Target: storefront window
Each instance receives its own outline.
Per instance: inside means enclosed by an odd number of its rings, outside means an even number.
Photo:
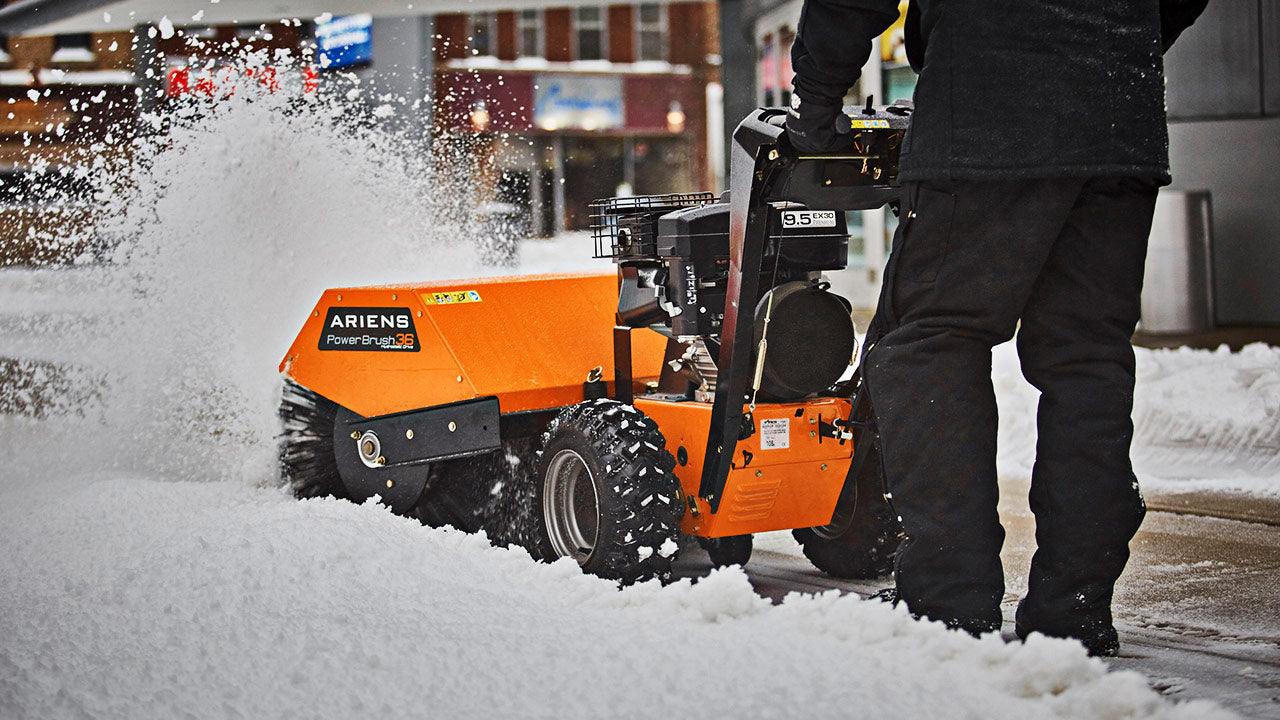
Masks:
[[[474,13],[471,18],[471,45],[474,56],[492,56],[496,54],[496,44],[495,13]]]
[[[767,107],[776,105],[778,100],[777,65],[777,56],[778,50],[776,38],[772,33],[764,37],[758,68],[759,84],[762,95],[762,104]]]
[[[637,59],[659,61],[666,59],[667,51],[668,25],[665,6],[654,3],[648,3],[637,6]]]
[[[795,39],[795,32],[785,26],[780,32],[781,40],[779,50],[779,76],[778,80],[780,90],[779,105],[786,107],[790,106],[792,90],[793,72],[791,64],[791,48]]]
[[[600,7],[580,7],[575,10],[575,30],[577,54],[577,59],[584,60],[598,60],[607,58],[607,47],[605,17],[604,9]]]
[[[522,57],[544,57],[542,36],[543,30],[542,14],[540,10],[521,10],[517,16],[518,54]]]
[[[92,48],[92,37],[90,33],[58,34],[54,39],[55,50],[50,62],[59,63],[92,62],[95,58]]]

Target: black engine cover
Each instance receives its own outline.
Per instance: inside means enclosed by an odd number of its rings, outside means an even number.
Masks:
[[[830,388],[851,365],[856,341],[855,330],[848,301],[810,283],[796,281],[785,283],[766,293],[757,306],[755,314],[755,342],[758,353],[759,342],[765,331],[765,317],[769,317],[767,336],[768,341],[761,382],[761,393],[778,400],[796,400]]]

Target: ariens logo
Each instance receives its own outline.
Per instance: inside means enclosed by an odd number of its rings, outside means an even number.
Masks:
[[[408,329],[410,325],[409,315],[403,314],[392,315],[369,313],[367,314],[335,314],[330,319],[329,328],[392,329]]]

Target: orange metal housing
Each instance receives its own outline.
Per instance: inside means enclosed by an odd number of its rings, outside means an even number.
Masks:
[[[575,404],[583,399],[582,385],[592,368],[602,367],[605,380],[613,379],[613,332],[617,304],[617,274],[608,272],[503,277],[422,284],[326,290],[279,367],[283,376],[367,418],[480,397],[497,396],[502,413],[551,408]],[[330,308],[408,308],[420,348],[415,352],[342,350],[319,350],[323,327]],[[643,329],[632,333],[633,373],[638,382],[658,377],[667,339],[655,332]]]
[[[617,303],[617,274],[607,273],[520,276],[441,282],[418,285],[326,290],[279,367],[285,377],[363,416],[370,417],[496,395],[502,413],[555,408],[580,403],[589,371],[599,365],[606,380],[614,377],[613,332]],[[739,444],[717,514],[698,496],[712,407],[709,403],[667,400],[643,396],[643,382],[659,376],[667,338],[645,328],[631,333],[633,374],[637,380],[635,406],[657,422],[672,456],[686,458],[674,468],[687,502],[681,530],[689,535],[720,537],[828,524],[852,460],[852,444],[819,435],[819,423],[849,416],[849,401],[830,398],[757,406],[753,412],[756,433]],[[410,313],[419,351],[319,350],[326,319],[333,308],[404,308]]]
[[[706,537],[721,537],[829,524],[852,460],[852,442],[820,436],[818,424],[849,416],[850,403],[844,399],[820,398],[801,402],[757,405],[753,413],[756,431],[749,439],[739,440],[718,513],[711,514],[707,502],[698,496],[712,407],[709,403],[679,402],[636,397],[634,405],[657,422],[672,456],[687,458],[684,464],[678,462],[675,471],[687,500],[681,527],[683,533]]]

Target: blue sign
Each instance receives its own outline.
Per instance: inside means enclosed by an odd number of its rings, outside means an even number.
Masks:
[[[622,80],[620,76],[600,76],[557,74],[537,75],[535,89],[534,122],[537,127],[546,130],[579,129],[591,131],[622,127],[624,120],[624,108]]]
[[[371,14],[357,14],[317,20],[315,30],[317,46],[317,64],[321,70],[331,70],[368,62],[373,59],[373,42],[372,33],[373,19]]]

